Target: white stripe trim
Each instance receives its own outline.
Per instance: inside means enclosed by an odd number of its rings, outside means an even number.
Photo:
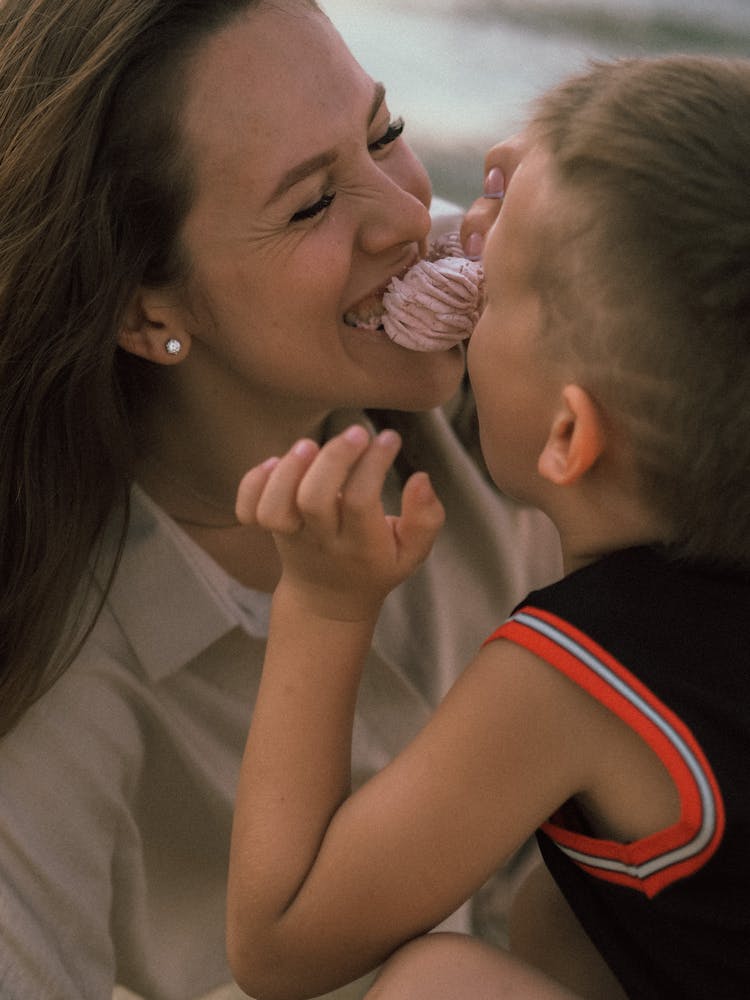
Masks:
[[[546,637],[571,654],[613,688],[660,730],[674,747],[687,766],[697,785],[702,808],[702,820],[701,827],[691,841],[681,847],[639,865],[629,865],[613,859],[602,858],[566,847],[556,842],[558,847],[577,862],[600,869],[627,874],[638,879],[643,879],[673,865],[683,862],[701,853],[713,837],[717,826],[716,810],[712,789],[700,762],[673,726],[604,663],[564,632],[547,622],[528,613],[518,612],[510,618]]]

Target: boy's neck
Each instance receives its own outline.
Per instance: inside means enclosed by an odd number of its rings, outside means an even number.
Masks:
[[[549,513],[560,532],[564,570],[566,575],[615,551],[638,546],[667,541],[667,533],[657,517],[638,500],[620,495],[604,495],[594,503],[570,504],[571,508]]]

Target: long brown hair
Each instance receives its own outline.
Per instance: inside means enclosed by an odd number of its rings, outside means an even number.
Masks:
[[[72,598],[83,591],[104,525],[119,511],[123,539],[135,447],[135,415],[154,370],[117,348],[117,337],[126,303],[140,284],[163,285],[181,280],[187,266],[179,244],[179,229],[191,199],[191,172],[179,142],[180,93],[185,61],[200,42],[258,0],[9,0],[0,7],[0,517],[0,734],[5,733],[70,660],[94,617]]]

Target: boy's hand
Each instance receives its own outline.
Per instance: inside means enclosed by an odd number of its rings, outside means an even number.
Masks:
[[[281,459],[271,459],[249,471],[239,485],[236,508],[238,519],[245,524],[255,523],[272,532],[283,563],[282,586],[302,607],[321,617],[339,620],[357,620],[375,617],[385,596],[425,559],[444,520],[444,511],[425,473],[415,473],[404,486],[400,516],[387,516],[380,501],[385,477],[400,447],[400,436],[388,430],[373,439],[363,427],[355,425],[320,448],[313,441],[301,440]]]
[[[527,151],[528,140],[522,132],[490,148],[486,155],[484,166],[484,194],[473,202],[466,214],[462,223],[460,233],[465,253],[473,259],[479,259],[488,233],[500,212],[507,187],[513,174]]]

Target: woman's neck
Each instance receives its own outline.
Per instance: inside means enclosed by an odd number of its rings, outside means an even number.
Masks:
[[[229,573],[247,586],[271,591],[277,583],[280,567],[272,536],[254,526],[243,526],[237,521],[234,506],[238,483],[247,470],[270,456],[283,454],[300,436],[320,439],[326,415],[255,414],[227,413],[220,408],[205,407],[202,411],[186,410],[178,406],[160,407],[152,414],[143,437],[147,443],[136,466],[136,479],[153,500],[199,545]]]

